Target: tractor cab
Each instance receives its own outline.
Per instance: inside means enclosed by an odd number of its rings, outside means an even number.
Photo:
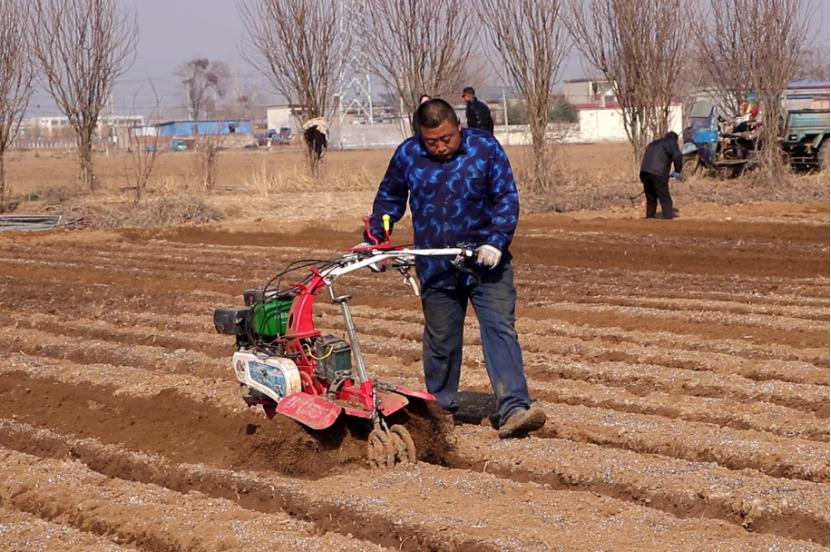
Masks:
[[[684,155],[685,173],[694,172],[690,166],[694,166],[698,164],[700,158],[702,164],[708,165],[714,160],[717,150],[719,138],[719,119],[717,107],[714,103],[707,100],[697,100],[691,109],[688,116],[688,125],[683,132],[683,139],[682,154]]]

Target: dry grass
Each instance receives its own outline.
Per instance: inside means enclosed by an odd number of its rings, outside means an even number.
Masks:
[[[374,176],[366,167],[360,167],[353,171],[340,171],[324,165],[320,178],[312,178],[305,169],[294,165],[281,169],[272,165],[263,163],[259,167],[255,167],[248,178],[244,182],[244,189],[250,192],[265,195],[276,193],[320,191],[357,191],[378,187]]]
[[[123,155],[98,156],[95,163],[105,190],[93,195],[79,194],[73,182],[77,170],[74,156],[66,152],[55,153],[15,152],[9,156],[9,177],[17,212],[57,212],[85,217],[89,224],[104,227],[161,224],[197,223],[224,217],[235,219],[251,215],[251,196],[258,198],[256,216],[271,216],[311,204],[312,211],[316,200],[325,202],[321,212],[334,216],[357,209],[362,213],[370,207],[372,195],[386,170],[392,152],[388,150],[329,152],[324,159],[320,177],[316,179],[309,175],[303,153],[298,149],[278,148],[272,151],[224,150],[218,158],[216,189],[207,193],[193,152],[167,153],[159,158],[155,171],[148,184],[146,197],[138,207],[132,206],[133,192],[122,189],[127,183]],[[545,194],[532,194],[526,188],[529,147],[507,147],[520,189],[523,209],[528,212],[599,210],[638,207],[642,188],[632,169],[630,148],[626,144],[560,145],[551,170],[557,174],[555,189]],[[680,208],[697,203],[733,204],[766,201],[802,202],[829,200],[828,174],[788,175],[783,182],[773,182],[757,172],[737,179],[723,180],[699,177],[672,183],[673,198]]]
[[[223,212],[207,204],[203,196],[190,193],[181,193],[149,196],[136,206],[133,195],[128,191],[124,193],[75,194],[48,194],[26,202],[27,211],[48,214],[60,214],[80,220],[80,226],[99,228],[142,227],[188,224],[201,224],[223,218]]]

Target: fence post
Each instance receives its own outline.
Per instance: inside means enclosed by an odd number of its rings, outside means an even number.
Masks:
[[[504,86],[502,92],[503,112],[504,115],[503,120],[505,127],[506,133],[505,144],[509,146],[510,138],[510,129],[509,125],[507,103],[505,90]]]

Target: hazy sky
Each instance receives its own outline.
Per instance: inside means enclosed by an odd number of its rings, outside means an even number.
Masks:
[[[261,94],[260,103],[267,104],[278,100],[276,94],[270,93],[267,82],[243,61],[240,51],[244,29],[238,10],[239,0],[122,0],[122,4],[127,12],[136,14],[139,28],[139,40],[135,61],[116,87],[114,98],[115,112],[131,113],[135,104],[137,113],[146,114],[154,102],[148,82],[152,82],[159,95],[162,107],[171,112],[180,109],[184,102],[180,78],[175,75],[176,68],[184,62],[197,57],[226,62],[236,75],[243,88],[256,86]],[[800,0],[808,5],[812,15],[810,33],[816,44],[829,47],[829,0]],[[33,100],[29,115],[50,115],[58,113],[53,103],[44,92],[38,91]],[[577,53],[573,51],[562,73],[562,79],[582,77],[585,73]]]

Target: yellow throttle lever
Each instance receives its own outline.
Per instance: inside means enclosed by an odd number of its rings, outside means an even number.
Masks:
[[[391,218],[389,214],[383,214],[382,216],[383,226],[385,234],[385,239],[388,244],[390,237]]]

